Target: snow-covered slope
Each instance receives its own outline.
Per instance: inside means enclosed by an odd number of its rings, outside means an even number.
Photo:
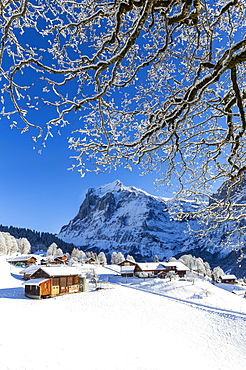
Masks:
[[[85,250],[91,248],[109,253],[113,251],[119,251],[134,255],[138,260],[151,259],[156,255],[163,259],[170,257],[184,249],[184,243],[188,238],[187,227],[186,222],[178,221],[174,220],[169,210],[169,206],[170,200],[166,198],[156,197],[134,187],[126,187],[118,180],[110,184],[106,185],[96,189],[89,189],[76,217],[70,221],[68,225],[62,227],[58,237],[67,242],[71,242]],[[190,202],[183,202],[183,206],[187,209],[193,209],[198,207],[198,204]],[[195,221],[190,221],[194,226]]]
[[[139,286],[131,287],[116,284],[110,285],[111,289],[80,293],[43,300],[33,300],[25,298],[22,283],[19,279],[18,269],[7,264],[4,257],[0,257],[0,295],[1,317],[0,354],[0,370],[66,370],[70,369],[103,370],[162,370],[166,368],[190,370],[236,370],[245,370],[246,300],[230,293],[217,289],[216,296],[210,295],[211,308],[184,302],[184,296],[199,294],[201,288],[191,284],[163,290],[162,296],[160,288],[150,286],[150,280],[145,292],[139,290]],[[175,299],[172,298],[173,292],[175,289]],[[221,306],[214,307],[219,301]],[[179,291],[182,299],[179,301]],[[234,312],[228,312],[232,307]]]

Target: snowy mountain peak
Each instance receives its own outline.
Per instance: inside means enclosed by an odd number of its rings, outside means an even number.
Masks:
[[[70,221],[68,225],[63,226],[58,237],[65,241],[71,242],[85,250],[92,249],[109,253],[113,251],[119,251],[136,256],[141,259],[152,259],[154,255],[158,255],[162,258],[170,257],[174,254],[179,252],[188,236],[186,222],[174,221],[168,210],[169,206],[165,198],[153,196],[141,190],[134,187],[125,187],[121,181],[117,180],[112,183],[96,188],[89,189],[76,217]]]
[[[125,188],[123,184],[120,180],[115,180],[114,182],[107,184],[97,188],[91,189],[93,192],[99,196],[102,196],[110,192],[118,192],[124,189]]]
[[[189,234],[187,222],[181,219],[176,219],[173,214],[175,204],[171,199],[154,196],[134,187],[127,187],[121,181],[117,180],[112,183],[96,188],[90,188],[87,193],[78,213],[67,225],[63,226],[60,232],[57,236],[65,242],[72,243],[85,251],[92,250],[96,252],[104,251],[108,256],[114,251],[119,251],[126,255],[131,254],[137,261],[152,261],[156,254],[161,261],[174,256],[190,253],[203,258],[210,263],[222,266],[225,271],[229,270],[239,276],[243,276],[246,269],[246,259],[237,266],[238,254],[222,247],[218,248],[222,240],[226,235],[228,225],[222,225],[220,230],[211,232],[208,238],[199,238],[194,234]],[[189,213],[199,209],[200,204],[195,201],[180,200],[179,207]],[[189,217],[189,227],[194,230],[199,227],[198,222],[194,217]]]

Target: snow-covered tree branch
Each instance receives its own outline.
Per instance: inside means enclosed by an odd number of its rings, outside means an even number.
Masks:
[[[69,141],[70,148],[74,150],[74,165],[83,175],[88,171],[98,172],[121,166],[131,169],[135,165],[140,166],[144,173],[156,170],[159,174],[158,184],[171,185],[177,195],[198,197],[209,196],[209,207],[205,206],[202,212],[216,220],[215,227],[229,219],[237,220],[245,215],[242,210],[245,205],[233,203],[230,199],[231,189],[240,182],[246,169],[245,110],[246,93],[245,84],[246,39],[245,14],[245,0],[135,0],[115,1],[83,0],[74,2],[61,0],[54,1],[32,0],[11,1],[3,0],[0,6],[1,39],[0,46],[0,65],[2,98],[1,116],[9,118],[11,125],[25,131],[32,130],[34,142],[39,139],[43,142],[66,125],[73,124]],[[223,199],[213,196],[214,185],[228,179],[227,192]]]

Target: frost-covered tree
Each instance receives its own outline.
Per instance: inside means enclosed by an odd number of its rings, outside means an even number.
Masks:
[[[245,109],[246,51],[245,26],[246,0],[118,0],[112,1],[84,0],[68,2],[61,0],[33,0],[1,1],[0,14],[0,38],[1,116],[8,119],[12,127],[17,127],[23,132],[31,130],[34,141],[44,145],[46,139],[72,122],[72,132],[69,136],[69,146],[75,151],[73,168],[77,166],[82,176],[88,171],[104,171],[122,165],[130,169],[139,165],[145,173],[156,170],[161,175],[157,183],[171,186],[176,195],[201,197],[207,195],[211,201],[198,211],[214,221],[212,228],[229,219],[234,219],[239,222],[245,216],[244,207],[228,200],[234,185],[241,181],[246,165],[246,120]],[[228,186],[222,201],[213,196],[213,185],[228,179]]]
[[[57,253],[58,247],[56,243],[53,243],[48,247],[47,252],[47,256],[53,256],[57,255]]]
[[[122,252],[118,252],[117,255],[117,264],[118,264],[124,261],[125,259],[124,254],[123,256]]]
[[[224,275],[224,272],[222,268],[218,266],[216,267],[212,270],[212,277],[213,281],[214,281],[218,280],[221,275]]]
[[[98,255],[98,262],[101,264],[106,265],[107,263],[107,259],[104,252],[100,252]]]
[[[7,254],[7,247],[5,241],[5,239],[2,232],[0,232],[0,255],[4,255]]]
[[[175,262],[176,260],[176,258],[174,257],[170,257],[172,258],[169,258],[168,262]]]
[[[201,259],[203,258],[196,258],[195,262],[196,268],[196,272],[197,270],[198,274],[202,275],[206,275],[206,271],[203,260]]]
[[[125,259],[124,255],[120,252],[113,252],[111,255],[111,264],[118,264],[124,261]]]
[[[126,259],[129,261],[135,262],[135,261],[134,257],[128,254]]]
[[[206,277],[207,275],[210,279],[212,275],[212,272],[210,266],[208,262],[204,262],[205,271]]]
[[[175,271],[169,271],[166,275],[166,277],[170,279],[170,281],[171,281],[176,278],[176,274]]]
[[[58,248],[56,251],[56,255],[63,255],[64,254],[61,248]]]
[[[195,269],[195,257],[193,257],[193,256],[189,254],[190,255],[184,255],[179,258],[180,261],[182,262],[191,270]]]
[[[154,257],[154,262],[157,262],[155,263],[159,262],[159,258],[156,254]]]
[[[96,271],[97,270],[93,268],[91,269],[87,272],[87,275],[95,285],[96,288],[99,280],[99,279],[98,275]]]
[[[16,238],[15,238],[11,235],[8,233],[3,232],[2,234],[5,240],[6,250],[7,254],[9,254],[11,255],[17,252],[18,250],[18,246]]]
[[[78,248],[74,247],[72,251],[71,256],[73,258],[79,259],[80,257],[80,250],[79,252]]]
[[[118,262],[117,263],[118,259],[117,256],[117,252],[112,252],[111,257],[111,264],[117,264]]]
[[[31,246],[29,242],[26,238],[19,238],[18,240],[17,238],[18,249],[21,254],[26,254],[30,253],[31,249]]]
[[[98,264],[98,257],[96,253],[91,251],[89,251],[85,253],[87,258],[93,258],[96,264],[97,262]]]

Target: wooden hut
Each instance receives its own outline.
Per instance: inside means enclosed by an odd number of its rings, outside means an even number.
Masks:
[[[228,275],[224,275],[220,276],[219,282],[220,281],[222,283],[233,284],[237,283],[237,279],[235,275],[229,274]]]
[[[52,297],[65,294],[73,293],[81,291],[81,286],[82,282],[77,269],[73,267],[59,266],[53,266],[49,267],[47,266],[45,267],[41,267],[37,270],[31,275],[31,279],[25,283],[25,295],[30,298],[34,298],[38,299],[43,298]]]
[[[8,262],[14,265],[22,265],[29,266],[29,265],[37,263],[37,257],[36,257],[32,255],[23,255],[19,256],[8,259]]]

